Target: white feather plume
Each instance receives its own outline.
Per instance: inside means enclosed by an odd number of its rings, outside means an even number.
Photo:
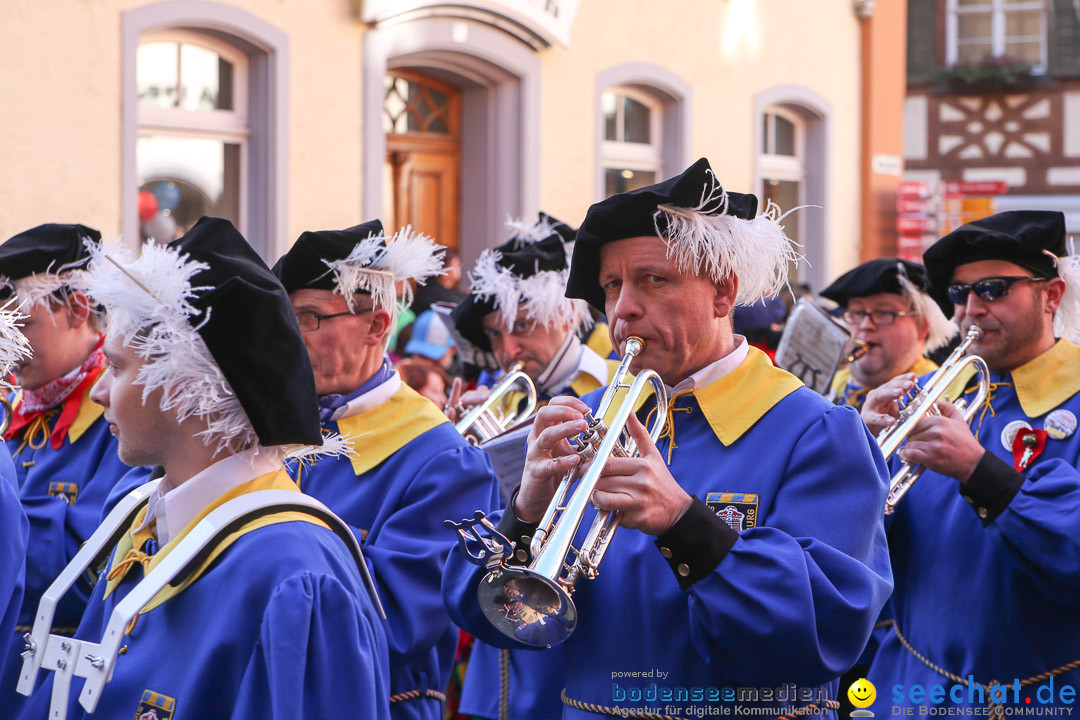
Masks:
[[[142,397],[144,403],[155,390],[162,390],[160,408],[164,411],[174,411],[180,423],[193,415],[206,423],[207,429],[198,434],[208,446],[215,446],[216,451],[248,447],[257,444],[256,433],[239,400],[196,328],[209,320],[210,310],[201,315],[192,302],[205,287],[192,286],[192,277],[209,266],[191,259],[173,248],[151,242],[143,246],[139,258],[118,256],[119,250],[90,245],[91,261],[88,270],[88,282],[96,300],[106,306],[110,320],[110,333],[115,333],[145,361],[135,381],[143,386]]]
[[[926,353],[932,352],[945,346],[958,333],[958,327],[947,319],[937,303],[926,293],[919,288],[910,280],[902,263],[897,263],[898,280],[901,287],[902,295],[917,317],[927,324],[928,332],[926,343]]]
[[[504,225],[512,231],[512,238],[515,250],[519,250],[524,246],[537,243],[545,239],[555,232],[555,226],[549,218],[541,217],[533,222],[522,218],[516,219],[509,217]]]
[[[6,376],[13,365],[24,359],[32,357],[32,350],[28,341],[20,330],[21,322],[25,317],[20,310],[17,298],[11,298],[0,309],[0,375]]]
[[[668,258],[673,260],[680,271],[704,275],[714,282],[721,282],[734,273],[739,281],[736,305],[749,306],[763,298],[776,296],[788,283],[789,266],[803,260],[796,243],[786,236],[781,221],[799,207],[785,213],[774,203],[769,201],[764,212],[750,221],[727,214],[728,196],[710,170],[710,184],[704,188],[698,205],[691,208],[660,205],[653,217],[658,235],[666,240]],[[661,229],[661,219],[665,221],[666,229]]]
[[[407,281],[413,281],[423,286],[429,278],[444,274],[444,260],[445,248],[423,233],[414,231],[410,225],[399,230],[389,241],[383,254],[378,263],[393,274],[396,283],[404,282],[402,299],[405,305],[410,305],[412,300],[412,287]]]
[[[321,446],[305,445],[293,445],[283,446],[286,460],[296,460],[307,463],[327,457],[358,457],[359,453],[355,450],[356,440],[367,433],[362,433],[358,435],[341,435],[337,433],[323,434],[323,441]]]
[[[1070,254],[1060,257],[1053,256],[1060,277],[1065,283],[1066,287],[1060,303],[1054,316],[1053,329],[1056,337],[1065,338],[1076,344],[1080,344],[1080,255]]]
[[[520,312],[524,310],[528,321],[548,328],[567,320],[580,319],[584,303],[575,303],[564,295],[569,270],[557,271],[540,271],[527,278],[521,278],[499,263],[503,255],[495,250],[487,249],[480,256],[473,271],[469,275],[473,294],[484,300],[490,300],[495,306],[505,329],[511,330]],[[585,311],[586,316],[592,317]]]

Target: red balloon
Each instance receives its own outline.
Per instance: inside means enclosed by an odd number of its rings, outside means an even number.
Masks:
[[[157,198],[151,193],[147,191],[140,191],[138,196],[139,222],[146,222],[156,215],[159,207]]]

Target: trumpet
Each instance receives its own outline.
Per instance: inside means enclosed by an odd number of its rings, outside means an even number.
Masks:
[[[966,369],[973,366],[978,376],[978,389],[974,402],[968,403],[963,397],[956,400],[955,405],[961,412],[966,422],[970,423],[976,412],[987,402],[989,395],[989,370],[984,360],[979,356],[966,354],[968,347],[984,335],[978,325],[971,325],[964,339],[918,392],[902,409],[896,423],[882,430],[877,439],[878,445],[887,461],[894,455],[924,416],[940,414],[936,406],[947,391]],[[925,466],[906,461],[891,479],[885,509],[885,515],[893,513],[898,503],[925,470]]]
[[[455,425],[456,430],[472,445],[479,445],[501,434],[514,425],[531,416],[536,409],[538,396],[536,388],[530,377],[523,371],[524,363],[517,360],[509,369],[503,378],[492,388],[488,397],[484,402],[469,410]],[[508,394],[517,387],[526,397],[526,407],[519,411],[503,411],[501,407]]]
[[[629,385],[626,380],[632,360],[645,346],[639,337],[629,337],[625,343],[624,356],[595,413],[586,415],[587,430],[571,442],[583,461],[562,479],[531,541],[532,561],[528,566],[510,565],[504,561],[513,553],[512,544],[478,510],[473,520],[445,524],[458,532],[460,544],[473,563],[486,566],[489,571],[479,585],[478,597],[483,613],[496,629],[514,640],[538,647],[548,647],[565,641],[576,628],[578,613],[571,597],[580,578],[594,579],[619,522],[618,512],[599,511],[578,550],[572,544],[604,468],[610,457],[637,457],[638,448],[625,429],[630,416],[651,385],[659,409],[667,406],[667,392],[657,372],[643,369]],[[654,444],[664,432],[666,412],[660,411],[649,434]],[[477,534],[476,525],[484,527],[491,538]],[[614,409],[610,426],[602,420]],[[571,484],[578,483],[573,495],[569,495]],[[520,558],[526,556],[523,550],[516,551]]]

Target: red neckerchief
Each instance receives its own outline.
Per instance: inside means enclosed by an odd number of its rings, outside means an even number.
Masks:
[[[94,384],[100,376],[104,368],[104,357],[101,351],[103,335],[91,352],[84,364],[89,366],[85,377],[72,391],[62,403],[59,417],[49,436],[50,443],[55,450],[59,450],[65,439],[81,408],[86,390]],[[22,431],[38,417],[53,411],[55,409],[46,409],[23,414],[21,399],[14,408],[11,424],[4,436],[6,442],[18,437]]]

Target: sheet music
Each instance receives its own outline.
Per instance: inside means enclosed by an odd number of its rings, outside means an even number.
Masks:
[[[504,503],[509,501],[511,495],[520,483],[525,464],[528,436],[532,425],[531,418],[528,422],[490,440],[480,446],[490,456]]]
[[[803,298],[798,301],[788,320],[776,354],[776,364],[800,378],[804,384],[822,395],[827,393],[833,377],[847,352],[851,334],[810,300]]]

